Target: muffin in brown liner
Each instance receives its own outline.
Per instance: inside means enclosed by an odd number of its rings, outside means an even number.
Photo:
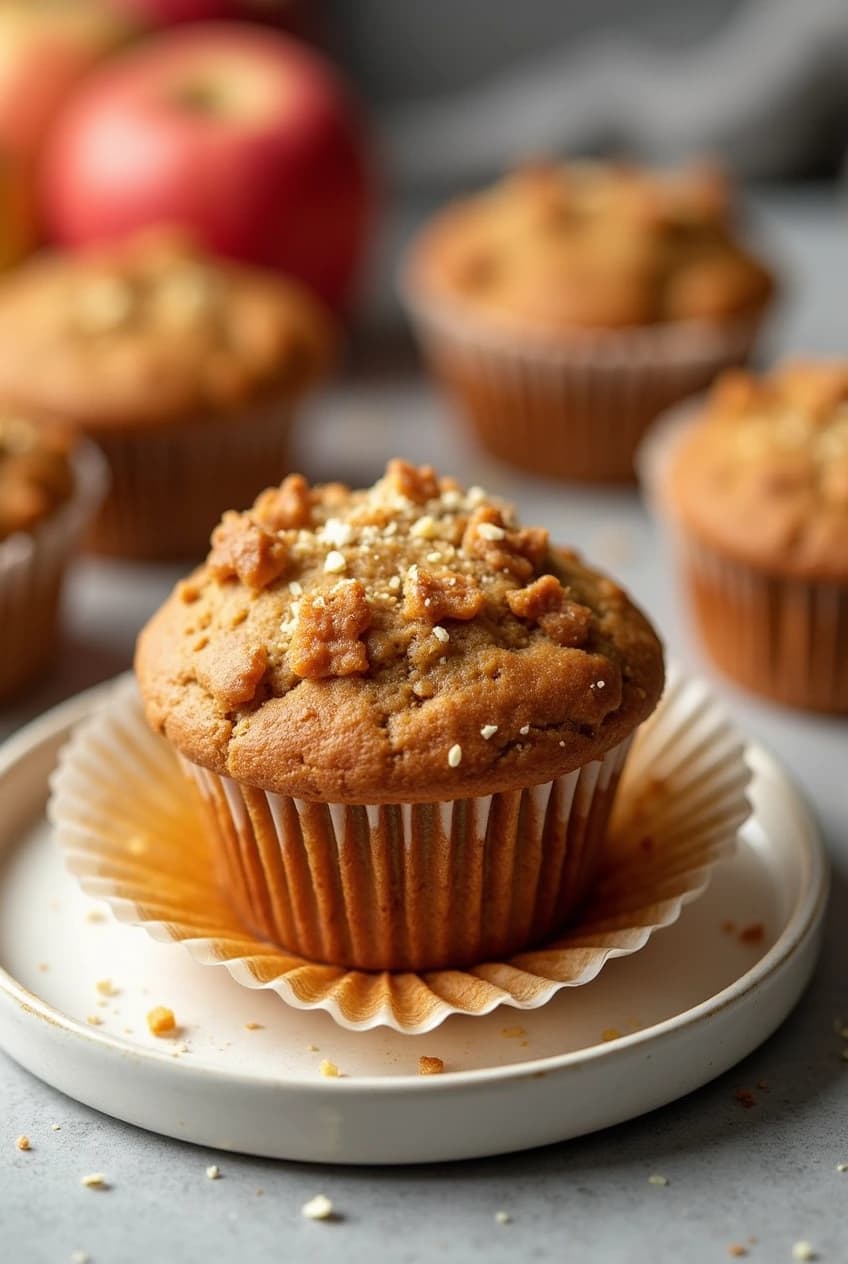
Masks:
[[[485,193],[454,203],[426,225],[410,251],[401,282],[402,292],[428,361],[485,446],[501,460],[536,473],[585,481],[629,481],[634,477],[633,460],[638,442],[653,419],[673,404],[707,386],[721,370],[747,361],[772,295],[772,281],[764,267],[738,244],[732,224],[729,188],[718,172],[704,167],[663,175],[624,165],[573,163],[525,168]]]
[[[420,973],[347,970],[284,951],[250,929],[237,909],[227,877],[222,880],[216,841],[203,824],[201,802],[166,743],[147,728],[134,684],[128,679],[111,688],[100,707],[75,732],[54,773],[49,814],[69,866],[89,894],[107,900],[119,921],[141,926],[160,941],[184,944],[199,963],[224,967],[243,987],[271,989],[296,1009],[326,1009],[338,1023],[353,1030],[385,1025],[410,1033],[430,1031],[451,1014],[483,1015],[501,1004],[529,1010],[547,1002],[560,988],[589,984],[610,958],[638,951],[656,929],[670,924],[706,887],[711,867],[732,849],[736,833],[749,812],[745,792],[748,776],[740,738],[705,687],[671,670],[665,695],[655,713],[640,729],[627,762],[596,883],[567,932],[541,946],[504,958],[491,957],[463,968]]]
[[[696,626],[713,661],[732,679],[759,694],[788,705],[834,713],[848,712],[848,366],[822,362],[786,365],[761,379],[734,373],[718,384],[710,397],[674,414],[647,447],[644,464],[646,478],[661,516],[668,523]]]
[[[107,458],[112,484],[87,542],[96,551],[133,558],[161,559],[202,556],[211,526],[228,506],[248,503],[267,479],[280,479],[288,468],[288,438],[297,404],[330,364],[336,339],[329,319],[308,293],[281,277],[214,258],[172,229],[151,231],[80,254],[47,254],[25,264],[0,282],[0,402],[37,419],[57,421],[95,441]]]
[[[76,443],[64,432],[35,426],[15,415],[0,419],[0,699],[4,700],[35,681],[47,669],[56,652],[59,610],[64,578],[69,561],[106,490],[108,479],[102,456],[89,442]]]

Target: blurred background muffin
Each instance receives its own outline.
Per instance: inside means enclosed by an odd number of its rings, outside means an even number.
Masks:
[[[725,376],[689,418],[658,439],[647,465],[660,509],[671,521],[685,588],[704,644],[717,665],[745,687],[790,705],[834,712],[848,712],[848,362],[791,362],[760,378],[739,372]]]
[[[538,164],[520,170],[485,193],[458,202],[436,216],[413,245],[403,287],[422,342],[435,371],[490,451],[506,462],[537,472],[579,479],[617,481],[633,477],[633,454],[644,429],[663,408],[707,385],[719,370],[747,359],[774,287],[768,270],[738,243],[731,225],[730,191],[721,173],[709,166],[661,174],[626,164],[575,163],[564,165]]]
[[[335,339],[330,319],[304,288],[279,276],[214,258],[175,232],[154,230],[86,254],[40,256],[0,281],[0,402],[35,417],[58,420],[96,441],[107,458],[112,484],[88,541],[95,550],[127,557],[150,558],[185,557],[202,552],[210,525],[228,504],[248,502],[260,484],[286,471],[288,434],[298,399],[328,367]]]
[[[317,481],[340,475],[353,485],[370,484],[391,451],[451,465],[470,483],[487,481],[523,503],[545,502],[544,515],[591,553],[610,513],[630,555],[644,524],[624,492],[564,489],[551,481],[563,455],[550,446],[504,438],[508,456],[539,472],[528,477],[515,465],[494,466],[482,445],[472,445],[422,377],[396,293],[396,268],[412,240],[442,207],[489,186],[506,171],[523,173],[500,188],[498,219],[513,230],[527,285],[546,268],[522,220],[550,216],[546,250],[560,209],[544,210],[561,167],[631,173],[630,216],[643,198],[638,171],[682,172],[700,155],[710,155],[727,170],[757,253],[773,263],[785,301],[767,327],[768,349],[810,346],[841,355],[837,291],[820,280],[844,268],[846,238],[833,196],[848,138],[845,68],[848,11],[834,0],[652,0],[651,5],[612,0],[591,7],[548,0],[521,7],[504,0],[459,0],[452,6],[399,6],[393,0],[15,0],[0,0],[0,265],[11,284],[37,248],[86,259],[92,248],[121,251],[143,229],[179,226],[210,256],[296,278],[339,320],[348,354],[341,379],[306,405],[306,421],[293,433],[294,463]],[[646,260],[678,258],[648,212],[637,231],[620,207],[621,231],[600,236],[591,251],[597,270],[594,286],[539,286],[546,322],[604,314],[605,327],[579,328],[585,340],[632,338],[636,327],[666,339],[678,321],[657,318],[663,286],[640,287]],[[111,673],[130,658],[133,635],[174,579],[167,565],[125,567],[91,557],[73,571],[70,632],[76,651],[42,701]],[[222,503],[249,505],[257,489],[279,474],[268,466],[252,487],[189,507],[181,477],[179,495],[147,503],[148,540],[100,537],[100,547],[175,553],[189,513],[199,519],[190,542],[199,554]],[[751,273],[738,253],[686,285],[686,309],[717,312],[716,295],[750,294]],[[126,332],[97,335],[97,371],[110,380],[105,396],[126,371]],[[702,166],[694,183],[714,210],[726,199],[727,187]],[[585,459],[622,460],[621,423],[615,444],[593,439]],[[708,362],[731,318],[721,315],[697,351]],[[49,361],[29,367],[26,393],[51,378]],[[173,331],[174,351],[186,335],[185,362],[195,364],[197,338]],[[186,478],[206,460],[203,446],[194,442]],[[164,442],[171,422],[146,432],[145,443]],[[228,462],[234,471],[255,461],[245,449]],[[525,304],[513,325],[538,329]],[[101,441],[124,444],[129,432],[115,427]],[[627,572],[630,582],[653,584],[653,573]],[[653,325],[620,324],[630,318],[653,312]],[[252,413],[251,393],[227,417]],[[147,446],[146,474],[154,475],[154,446]],[[496,315],[493,302],[469,323]]]
[[[102,458],[90,443],[76,443],[70,434],[55,427],[36,425],[22,416],[5,410],[0,411],[0,700],[28,686],[45,671],[56,648],[58,616],[63,580],[69,559],[106,486],[106,472]]]

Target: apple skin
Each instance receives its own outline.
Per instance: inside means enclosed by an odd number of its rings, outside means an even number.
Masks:
[[[206,21],[273,18],[281,15],[288,6],[287,0],[108,0],[111,6],[127,13],[148,25],[158,27],[190,22]]]
[[[287,35],[248,24],[210,23],[164,31],[94,72],[74,96],[51,133],[42,164],[42,200],[47,227],[56,242],[72,248],[114,238],[156,223],[178,224],[193,232],[206,247],[223,255],[285,272],[302,280],[338,312],[347,306],[365,244],[374,204],[369,156],[357,112],[335,72],[324,59]]]
[[[47,3],[42,0],[9,0],[0,7],[0,150],[27,164],[35,162],[48,127],[77,81],[100,59],[137,30],[137,25],[127,15],[112,11],[99,0],[65,0],[63,4]]]

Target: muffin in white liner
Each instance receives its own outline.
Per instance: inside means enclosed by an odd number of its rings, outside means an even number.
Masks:
[[[69,456],[74,485],[70,497],[30,530],[16,532],[0,542],[0,700],[29,684],[45,669],[55,648],[63,580],[68,563],[106,494],[109,481],[106,463],[97,448],[88,441],[79,441]]]
[[[200,805],[168,745],[146,727],[134,682],[122,679],[104,706],[79,728],[63,753],[53,779],[50,816],[68,864],[88,893],[107,901],[120,921],[142,926],[158,940],[184,943],[199,963],[224,966],[245,987],[271,989],[295,1008],[327,1010],[338,1023],[354,1031],[384,1025],[409,1033],[429,1032],[452,1013],[484,1014],[503,1004],[526,1010],[544,1004],[562,988],[590,983],[609,958],[638,951],[654,931],[675,921],[684,906],[704,891],[713,865],[732,850],[737,832],[750,811],[745,792],[749,777],[741,739],[705,686],[672,669],[663,701],[635,738],[621,785],[601,869],[589,900],[567,933],[548,944],[503,960],[489,960],[466,968],[426,972],[368,972],[318,964],[273,946],[245,928],[225,886],[218,882],[210,843],[199,819]]]

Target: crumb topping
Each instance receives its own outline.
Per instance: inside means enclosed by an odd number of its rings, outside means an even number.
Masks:
[[[744,554],[749,560],[814,575],[848,577],[848,362],[789,362],[760,378],[739,369],[724,375],[713,388],[702,416],[682,440],[672,462],[667,494],[678,511],[732,554]]]
[[[737,242],[733,227],[730,189],[724,173],[706,163],[671,173],[654,172],[631,164],[576,162],[562,165],[538,162],[522,167],[485,192],[457,202],[438,215],[424,231],[412,255],[415,282],[502,322],[514,319],[547,330],[644,325],[683,319],[717,319],[762,306],[773,290],[766,268]]]
[[[337,483],[313,487],[293,474],[277,489],[268,489],[243,513],[228,513],[214,532],[208,561],[183,583],[140,637],[137,665],[151,723],[167,732],[187,757],[273,790],[268,773],[307,798],[321,797],[313,782],[329,771],[346,801],[373,802],[414,777],[414,765],[426,760],[430,785],[450,796],[482,776],[499,785],[519,778],[519,764],[532,762],[539,780],[601,754],[652,709],[662,683],[661,649],[653,631],[619,587],[584,565],[573,552],[551,547],[545,528],[522,525],[512,507],[484,492],[396,459],[373,487],[357,492]]]

